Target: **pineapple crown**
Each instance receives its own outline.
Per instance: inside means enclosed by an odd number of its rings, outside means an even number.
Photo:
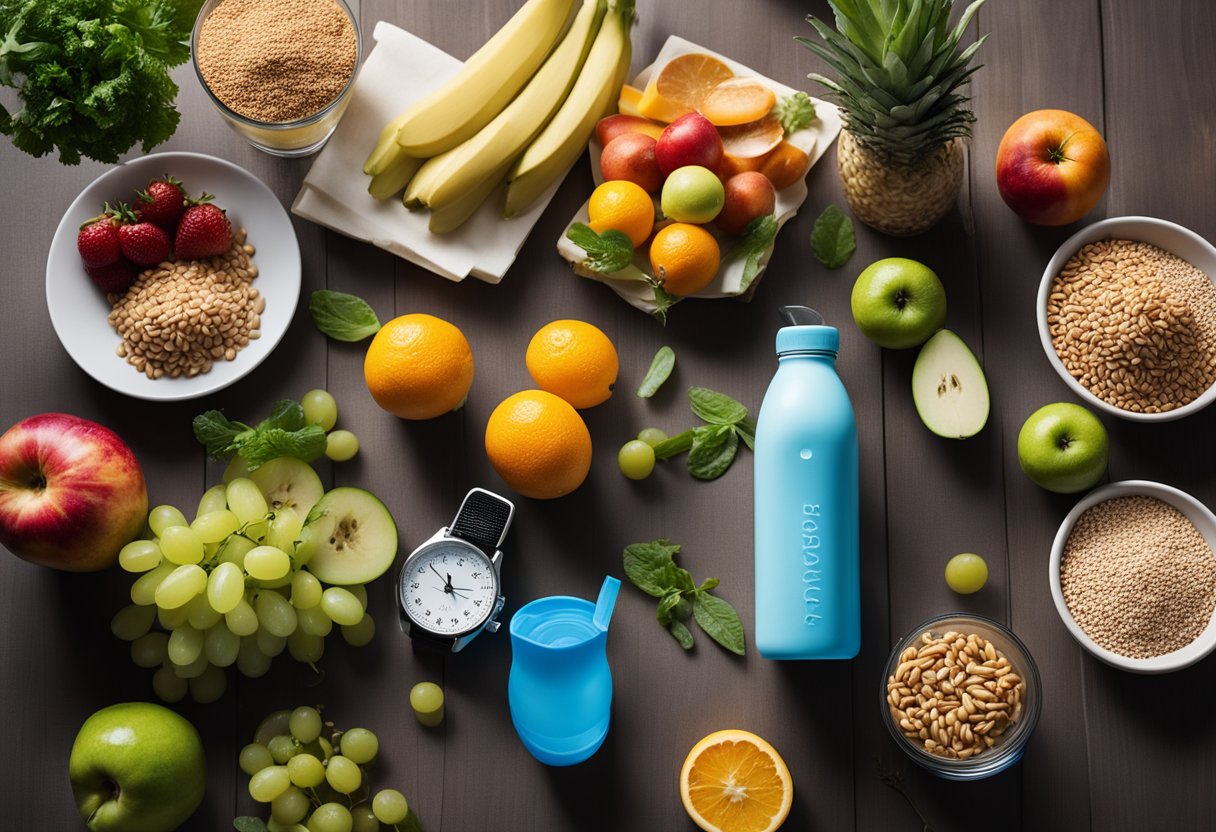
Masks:
[[[949,24],[954,0],[827,0],[835,15],[835,30],[813,15],[807,18],[823,42],[801,37],[795,39],[825,60],[839,75],[833,80],[814,72],[807,76],[829,89],[826,96],[841,106],[846,127],[864,147],[906,163],[955,138],[969,136],[974,116],[966,105],[969,99],[958,91],[979,66],[968,66],[987,35],[960,49],[960,40],[984,0],[973,0],[952,29]]]

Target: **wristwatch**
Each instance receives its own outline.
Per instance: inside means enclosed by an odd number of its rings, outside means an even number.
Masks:
[[[485,489],[473,488],[467,494],[450,526],[441,529],[408,555],[400,573],[398,595],[401,628],[416,642],[458,653],[482,631],[496,632],[500,626],[497,618],[505,603],[500,581],[501,545],[507,534],[514,512],[514,503]]]

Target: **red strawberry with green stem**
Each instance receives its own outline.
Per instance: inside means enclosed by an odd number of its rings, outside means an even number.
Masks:
[[[151,222],[139,219],[127,204],[119,205],[119,216],[122,223],[118,229],[119,243],[123,255],[134,264],[141,266],[152,266],[168,260],[171,254],[171,241],[165,230]]]
[[[134,269],[124,260],[120,260],[108,265],[96,267],[86,266],[85,271],[93,282],[103,291],[109,293],[119,293],[124,291],[134,282],[136,275]]]
[[[154,224],[170,232],[174,230],[186,206],[186,196],[181,182],[171,175],[165,174],[164,178],[151,181],[145,190],[136,192],[135,209],[140,219]]]
[[[229,250],[232,240],[232,227],[223,210],[211,203],[212,195],[204,194],[197,199],[190,199],[178,225],[174,246],[177,258],[183,260],[201,259],[224,254]]]
[[[79,228],[77,242],[78,253],[85,267],[98,268],[111,265],[119,261],[121,254],[118,226],[111,207],[106,203],[103,214],[85,221]]]

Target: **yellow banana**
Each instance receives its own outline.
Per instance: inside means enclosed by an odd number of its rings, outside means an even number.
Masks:
[[[457,199],[439,208],[432,209],[429,220],[428,227],[431,232],[437,234],[447,233],[458,228],[471,217],[505,177],[510,164],[508,161],[487,176],[473,188]]]
[[[487,124],[508,104],[535,73],[567,25],[574,0],[528,0],[504,26],[467,61],[455,77],[401,115],[395,140],[407,155],[425,158],[444,152],[466,140]]]
[[[404,118],[409,112],[397,116],[382,129],[376,146],[365,162],[363,168],[364,173],[371,176],[378,175],[400,158],[407,157],[404,151],[396,142],[397,133],[404,122]]]
[[[576,79],[595,38],[607,8],[607,0],[583,0],[582,5],[566,35],[533,78],[510,104],[480,131],[451,151],[452,159],[444,165],[451,173],[441,178],[430,192],[425,195],[425,202],[433,211],[458,200],[471,191],[479,188],[485,178],[498,168],[509,165],[542,129],[565,99]]]
[[[581,155],[598,121],[616,101],[631,61],[630,29],[634,21],[634,0],[615,0],[608,12],[576,82],[558,112],[527,148],[508,174],[509,183],[504,216],[511,217],[529,208]]]
[[[408,183],[422,164],[424,160],[411,157],[401,154],[393,159],[391,163],[375,174],[372,178],[368,189],[371,196],[378,200],[384,200],[400,192]]]

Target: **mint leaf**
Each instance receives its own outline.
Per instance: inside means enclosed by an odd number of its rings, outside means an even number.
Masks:
[[[694,597],[693,605],[695,619],[702,630],[721,646],[740,656],[745,655],[745,637],[742,623],[736,610],[726,601],[716,596],[706,593],[697,593]]]
[[[672,589],[661,600],[657,608],[656,617],[659,622],[667,627],[673,618],[673,611],[683,599],[679,591]]]
[[[630,238],[622,232],[612,229],[598,233],[583,223],[573,223],[565,234],[568,238],[588,254],[582,265],[595,272],[610,274],[626,268],[632,261],[634,250]]]
[[[654,446],[655,457],[659,460],[667,459],[690,450],[692,446],[694,430],[690,429],[660,442]]]
[[[669,631],[685,651],[691,650],[693,646],[693,635],[683,621],[677,618],[673,618],[667,626]]]
[[[661,386],[669,377],[675,365],[675,352],[668,346],[662,346],[656,353],[649,368],[637,390],[637,396],[643,398],[649,398],[654,395]]]
[[[242,816],[234,819],[233,825],[236,832],[267,832],[267,827],[265,823],[261,818],[250,816]]]
[[[710,424],[725,425],[738,423],[747,417],[749,411],[742,404],[727,395],[702,387],[691,387],[688,392],[690,407],[697,417]]]
[[[687,461],[688,470],[695,478],[703,480],[712,480],[721,476],[729,468],[737,453],[739,439],[733,425],[707,425],[694,430],[693,443]]]
[[[745,257],[745,263],[740,285],[741,291],[746,290],[759,272],[759,259],[772,245],[779,229],[775,214],[770,214],[754,218],[746,227],[743,235],[735,246],[728,254],[724,261],[729,262]]]
[[[276,403],[269,417],[258,424],[257,430],[268,428],[276,428],[288,431],[297,431],[305,427],[305,420],[303,408],[300,402],[284,398]]]
[[[347,342],[356,342],[375,334],[380,329],[381,324],[374,311],[364,300],[355,295],[329,290],[318,290],[313,292],[310,299],[309,310],[315,325],[324,334],[336,340]]]
[[[239,435],[249,430],[247,425],[229,420],[219,410],[209,410],[195,417],[192,423],[193,432],[197,441],[205,447],[208,455],[213,458],[220,458],[231,454],[236,448],[236,440]]]
[[[295,457],[309,463],[322,455],[326,448],[326,432],[318,425],[310,425],[300,430],[291,432],[278,428],[259,429],[241,443],[239,453],[247,462],[251,472],[270,460],[283,456]]]
[[[793,133],[810,125],[816,119],[816,112],[814,104],[809,95],[805,92],[800,91],[780,99],[776,106],[776,113],[786,135]]]
[[[834,205],[828,205],[816,220],[811,235],[811,243],[814,255],[822,264],[831,269],[839,268],[845,264],[856,248],[854,229],[851,219]]]
[[[739,437],[749,449],[754,451],[755,439],[755,427],[750,419],[745,419],[734,426]]]
[[[716,578],[708,578],[697,588],[697,592],[707,592],[715,588],[720,584],[720,580]]]
[[[674,555],[680,551],[680,546],[666,539],[660,539],[647,543],[638,543],[627,546],[624,551],[624,571],[631,582],[640,589],[650,595],[661,598],[665,596],[669,590],[676,587]]]

